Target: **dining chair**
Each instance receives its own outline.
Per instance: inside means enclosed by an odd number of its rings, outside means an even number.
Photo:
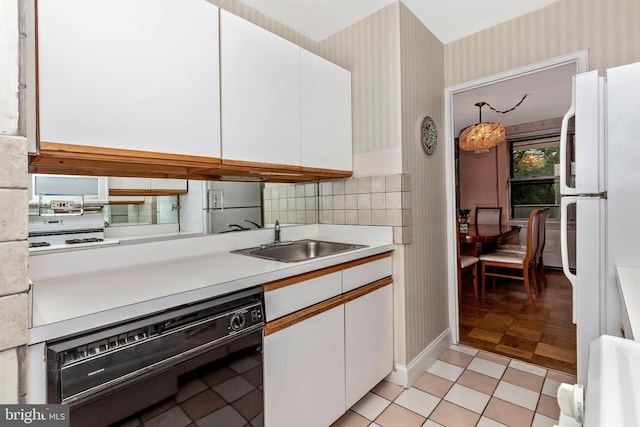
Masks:
[[[538,246],[534,258],[536,266],[536,285],[539,291],[542,291],[542,287],[540,283],[537,279],[540,278],[543,283],[545,288],[548,286],[548,283],[544,269],[543,254],[546,238],[546,219],[550,209],[549,207],[539,208],[538,237]],[[526,251],[526,245],[512,244],[506,244],[498,246],[497,251],[515,252],[524,254]]]
[[[548,283],[544,269],[543,254],[546,238],[546,218],[550,209],[551,208],[546,207],[541,209],[539,224],[538,229],[539,230],[538,245],[536,252],[535,258],[536,268],[536,278],[541,278],[545,288],[548,286]],[[539,283],[537,283],[538,289],[542,290]]]
[[[502,212],[502,207],[476,207],[475,214],[475,224],[485,224],[496,225],[501,226]]]
[[[539,209],[535,209],[529,214],[526,247],[525,253],[513,251],[497,250],[480,255],[481,269],[482,293],[484,296],[487,276],[491,277],[495,284],[495,278],[506,278],[519,280],[523,281],[526,294],[529,303],[533,306],[534,302],[531,291],[531,283],[533,279],[533,288],[537,300],[539,297],[539,293],[536,276],[536,266],[535,257],[538,249],[539,235],[539,227],[541,212]]]
[[[461,243],[458,240],[456,246],[457,252],[456,254],[457,258],[458,290],[458,301],[461,303],[463,280],[471,278],[474,292],[475,299],[478,299],[478,268],[479,258],[470,255],[462,254],[460,248]]]

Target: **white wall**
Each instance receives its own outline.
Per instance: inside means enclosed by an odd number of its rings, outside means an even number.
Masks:
[[[0,81],[0,134],[16,134],[18,129],[19,107],[18,89],[19,65],[19,35],[18,26],[19,22],[18,13],[18,0],[3,0],[0,3]]]

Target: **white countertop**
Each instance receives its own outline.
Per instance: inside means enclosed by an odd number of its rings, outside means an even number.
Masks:
[[[230,250],[255,246],[273,240],[273,230],[257,230],[252,232],[196,237],[184,239],[110,247],[89,250],[46,254],[30,257],[29,275],[32,282],[32,326],[29,331],[29,345],[92,329],[170,308],[352,260],[392,250],[392,229],[388,227],[313,225],[282,227],[282,240],[295,240],[309,238],[363,244],[369,247],[299,263],[285,263],[229,253]]]
[[[640,267],[632,267],[616,266],[616,275],[622,303],[627,313],[632,335],[636,341],[640,341]]]
[[[640,407],[638,403],[638,390],[637,385],[640,380],[640,365],[638,361],[640,357],[640,343],[630,340],[612,336],[602,335],[590,344],[589,355],[589,370],[585,398],[584,426],[638,426],[640,421]]]

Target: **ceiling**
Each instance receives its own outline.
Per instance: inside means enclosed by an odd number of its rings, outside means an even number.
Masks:
[[[518,77],[458,93],[453,94],[454,130],[456,137],[462,129],[479,121],[479,108],[474,105],[482,101],[486,102],[499,111],[506,111],[513,107],[526,95],[526,99],[514,110],[505,114],[499,114],[493,111],[487,105],[482,108],[482,121],[498,121],[506,126],[562,117],[569,108],[572,94],[572,76],[576,74],[576,65],[572,63]]]
[[[444,44],[458,39],[559,1],[558,0],[399,0],[408,7],[433,34]],[[361,20],[373,13],[393,3],[398,0],[238,0],[244,4],[261,12],[270,18],[281,23],[312,40],[319,42]]]
[[[453,101],[455,135],[465,127],[478,121],[478,108],[474,104],[483,100],[499,110],[509,110],[526,94],[527,98],[517,109],[507,114],[496,114],[486,106],[482,109],[483,120],[497,120],[507,126],[563,116],[569,106],[571,97],[571,77],[575,72],[575,65],[568,65],[455,94]],[[440,41],[445,44],[554,3],[560,0],[401,0]],[[319,42],[363,19],[398,0],[237,0],[311,39]]]

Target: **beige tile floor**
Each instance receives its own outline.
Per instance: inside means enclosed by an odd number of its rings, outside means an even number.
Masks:
[[[514,427],[527,426],[542,427],[554,425],[560,415],[555,395],[560,382],[575,383],[576,377],[469,347],[453,345],[417,381],[409,390],[383,380],[331,427],[459,427],[472,426],[489,427],[510,426]],[[116,425],[122,427],[193,427],[259,427],[263,426],[262,409],[262,367],[260,353],[234,354],[235,359],[212,364],[190,374],[181,381],[178,394]]]
[[[555,396],[560,382],[575,383],[576,377],[468,347],[452,346],[418,380],[411,388],[406,390],[399,386],[383,381],[379,384],[331,427],[464,427],[469,426],[492,427],[507,426],[514,427],[529,426],[540,427],[553,426],[560,415]]]

